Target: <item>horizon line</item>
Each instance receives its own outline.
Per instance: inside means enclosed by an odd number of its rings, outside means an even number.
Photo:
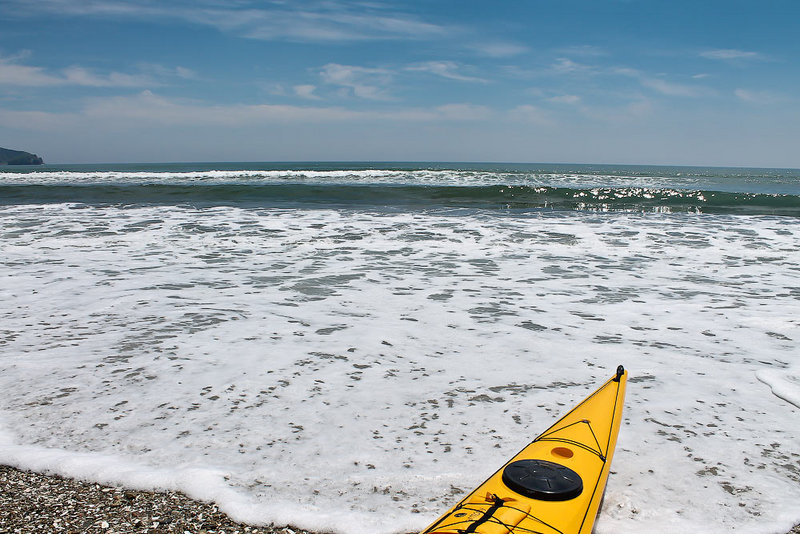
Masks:
[[[159,161],[75,162],[71,163],[59,162],[52,163],[48,162],[38,165],[0,165],[4,169],[33,169],[52,166],[112,165],[208,165],[223,164],[271,165],[334,164],[338,165],[349,164],[367,165],[371,164],[390,165],[509,165],[542,165],[623,167],[627,166],[646,167],[681,168],[745,169],[758,170],[775,170],[800,171],[800,167],[771,166],[703,164],[630,163],[573,162],[495,161],[471,160],[363,160],[344,159],[340,160],[219,160],[193,161]]]

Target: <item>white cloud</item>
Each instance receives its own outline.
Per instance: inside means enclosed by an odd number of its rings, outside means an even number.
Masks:
[[[45,12],[74,16],[144,16],[149,14],[153,15],[159,13],[159,9],[147,1],[135,2],[120,0],[89,0],[81,2],[76,2],[72,0],[37,0],[37,2],[31,2],[24,0],[4,0],[7,4],[14,5],[14,14],[21,16],[33,16]]]
[[[195,80],[199,79],[199,75],[191,69],[182,66],[172,67],[168,67],[160,64],[144,62],[141,62],[136,65],[141,72],[160,78],[177,78],[187,80]]]
[[[200,102],[170,99],[161,96],[149,91],[143,91],[137,95],[90,99],[82,111],[82,116],[110,124],[124,124],[128,125],[159,124],[169,126],[203,125],[208,126],[239,126],[257,124],[268,122],[319,122],[349,120],[365,116],[361,113],[337,107],[321,107],[262,104],[258,105],[211,105]]]
[[[487,83],[487,79],[461,74],[459,71],[461,67],[457,63],[450,61],[429,61],[407,67],[406,70],[411,71],[425,72],[446,78],[459,81],[470,82]]]
[[[745,51],[734,49],[717,49],[701,52],[699,55],[704,58],[714,60],[732,61],[739,60],[766,60],[765,56],[759,53],[750,51]]]
[[[322,98],[315,94],[316,86],[312,85],[295,85],[293,88],[294,94],[302,98],[313,100],[319,100]]]
[[[660,78],[650,77],[640,77],[640,83],[645,87],[667,96],[698,97],[709,94],[709,90],[705,88],[672,82]]]
[[[50,86],[63,84],[64,80],[48,73],[43,68],[32,66],[15,64],[13,61],[5,58],[0,58],[0,85],[30,87]]]
[[[476,121],[491,118],[495,112],[486,106],[464,103],[453,103],[435,107],[361,111],[335,106],[254,104],[215,105],[199,101],[167,98],[147,90],[135,95],[87,99],[82,109],[67,113],[7,110],[0,108],[0,121],[4,126],[30,130],[49,130],[74,131],[82,128],[101,129],[109,127],[116,129],[205,127],[220,128],[267,127],[272,124],[294,124],[355,123],[377,121],[382,123],[449,122]]]
[[[338,86],[346,90],[345,94],[350,94],[356,97],[372,100],[391,100],[392,98],[388,92],[388,86],[392,79],[392,73],[385,69],[354,66],[329,63],[322,68],[320,74],[323,81],[328,84]]]
[[[547,112],[535,106],[526,104],[518,106],[508,112],[509,117],[513,120],[534,123],[534,124],[547,125],[552,124],[552,120]]]
[[[714,93],[709,88],[696,85],[688,85],[667,80],[663,78],[650,75],[635,69],[622,67],[613,69],[612,72],[616,74],[636,79],[644,87],[664,95],[669,96],[690,97],[695,98],[709,95]]]
[[[169,68],[153,64],[140,64],[138,73],[123,73],[114,71],[102,74],[81,66],[74,65],[57,71],[50,71],[42,67],[31,65],[22,64],[18,61],[28,55],[24,54],[13,57],[0,57],[0,86],[35,87],[49,87],[66,86],[130,88],[159,86],[164,83],[158,79],[173,77],[188,79],[197,77],[195,73],[189,69],[181,67]]]
[[[570,74],[577,73],[590,74],[596,72],[596,68],[590,65],[579,63],[565,57],[559,57],[554,65],[551,67],[554,72],[561,74]]]
[[[60,15],[144,19],[178,19],[194,24],[208,26],[246,38],[275,41],[320,42],[382,40],[429,39],[451,34],[453,30],[440,25],[424,21],[414,14],[370,3],[335,0],[296,0],[292,2],[261,2],[254,0],[243,0],[227,2],[195,0],[171,0],[167,3],[148,0],[99,0],[80,2],[69,0],[6,0],[14,4],[17,14],[34,15],[43,11]]]
[[[749,104],[766,105],[784,103],[790,100],[786,96],[770,91],[756,91],[738,88],[734,91],[734,95],[740,100]]]
[[[142,75],[135,75],[113,72],[106,75],[96,74],[85,68],[77,66],[73,66],[62,70],[62,80],[65,85],[73,85],[93,87],[139,87],[156,84],[149,76]]]
[[[743,89],[737,89],[734,91],[734,95],[741,100],[746,102],[755,103],[760,103],[761,100],[755,92]]]
[[[175,68],[175,74],[179,77],[185,79],[197,79],[197,73],[190,69],[183,67],[179,66]]]

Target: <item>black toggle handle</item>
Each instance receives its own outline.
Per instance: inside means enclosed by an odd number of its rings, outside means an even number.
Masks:
[[[624,374],[625,370],[623,366],[624,365],[619,365],[616,370],[616,375],[613,379],[613,381],[618,382],[619,382],[622,375]]]

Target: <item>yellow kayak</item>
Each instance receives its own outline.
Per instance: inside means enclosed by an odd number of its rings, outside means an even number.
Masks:
[[[620,365],[614,376],[534,440],[487,480],[425,530],[421,534],[589,534],[592,530],[605,488],[620,426],[627,378],[627,372]]]

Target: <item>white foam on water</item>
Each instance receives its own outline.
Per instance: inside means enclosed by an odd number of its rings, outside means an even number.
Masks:
[[[620,362],[631,371],[624,421],[597,530],[600,534],[680,531],[764,533],[785,531],[800,518],[800,431],[794,399],[800,298],[797,289],[800,237],[794,218],[564,213],[509,216],[502,214],[373,213],[356,211],[162,207],[125,208],[49,205],[0,207],[0,423],[0,463],[139,488],[180,489],[197,498],[214,501],[235,519],[357,534],[405,532],[423,528],[572,406],[606,380]]]
[[[194,171],[38,171],[27,173],[0,173],[0,183],[7,184],[131,184],[160,183],[238,183],[296,181],[327,182],[339,183],[349,181],[357,182],[364,181],[375,183],[391,182],[396,179],[406,179],[410,176],[418,176],[423,179],[429,176],[445,175],[452,176],[455,171],[426,171],[364,170],[328,170],[324,171],[304,170],[216,170]]]
[[[709,178],[690,175],[643,175],[629,174],[622,170],[617,174],[568,172],[523,171],[438,169],[393,170],[385,169],[299,170],[294,169],[278,170],[265,168],[246,170],[218,170],[98,171],[54,170],[21,173],[0,171],[0,185],[97,185],[194,184],[217,185],[266,184],[339,184],[384,185],[391,184],[441,186],[488,186],[497,185],[543,187],[588,188],[661,188],[696,189],[713,184],[714,189],[725,191],[751,190],[747,184],[728,176],[723,180],[709,182]],[[777,192],[790,192],[791,184],[774,183]],[[767,185],[763,179],[757,183],[762,188]]]
[[[800,408],[800,369],[796,367],[787,370],[764,370],[758,371],[756,375],[759,380],[769,386],[773,393],[780,398]]]

